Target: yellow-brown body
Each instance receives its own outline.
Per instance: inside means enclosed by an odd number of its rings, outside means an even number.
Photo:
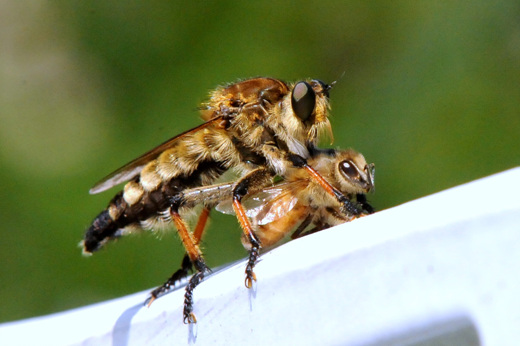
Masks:
[[[328,119],[328,86],[318,81],[301,82],[289,85],[279,80],[268,78],[254,78],[219,88],[212,92],[208,103],[203,107],[202,116],[206,123],[173,138],[114,172],[93,187],[90,193],[98,193],[120,183],[128,181],[121,192],[113,198],[106,210],[99,214],[85,234],[84,252],[89,253],[98,249],[109,240],[135,229],[154,229],[171,225],[171,216],[168,211],[172,198],[185,189],[208,185],[225,172],[232,168],[239,176],[258,167],[264,167],[273,175],[283,175],[292,164],[288,156],[294,154],[305,158],[309,157],[308,148],[315,146],[320,132],[331,129]],[[305,97],[312,96],[313,107],[307,112],[293,108],[301,94]]]
[[[243,200],[247,210],[246,215],[252,222],[254,234],[263,248],[271,247],[300,228],[294,238],[300,235],[309,225],[317,230],[347,222],[358,215],[345,214],[341,209],[342,205],[338,200],[326,192],[322,187],[305,169],[297,168],[289,168],[283,180],[271,186],[252,189],[250,194]],[[350,148],[349,150],[316,150],[308,161],[311,166],[337,189],[351,200],[358,200],[363,215],[374,211],[364,198],[365,194],[374,189],[374,164],[367,164],[363,155]],[[227,214],[236,213],[231,206],[231,200],[234,183],[222,183],[183,191],[183,205],[189,209],[201,204],[210,209],[216,206],[217,210]],[[250,245],[249,241],[243,236],[243,246],[249,249]],[[200,240],[201,234],[199,234],[196,241]]]
[[[255,235],[265,249],[273,246],[289,235],[295,238],[300,236],[309,225],[315,227],[309,232],[313,232],[349,221],[358,215],[347,215],[341,212],[341,203],[324,191],[325,190],[302,169],[291,169],[284,181],[258,193],[259,196],[264,195],[262,204],[249,213],[253,220]],[[368,165],[361,154],[351,149],[342,151],[323,152],[311,158],[308,162],[328,181],[351,200],[356,200],[358,196],[362,196],[374,189],[374,168],[373,164]],[[361,208],[365,214],[373,211],[372,207],[363,199]],[[243,238],[243,245],[249,249],[249,243]],[[345,164],[349,166],[348,173],[344,168]],[[249,198],[257,198],[254,194]]]

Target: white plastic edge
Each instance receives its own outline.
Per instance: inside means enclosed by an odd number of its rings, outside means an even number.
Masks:
[[[514,345],[520,338],[520,167],[407,203],[289,243],[263,255],[255,270],[258,280],[255,291],[244,288],[244,261],[208,277],[195,291],[195,312],[199,322],[194,327],[182,324],[183,289],[177,290],[155,301],[149,309],[143,305],[149,290],[114,300],[55,314],[0,325],[0,345],[88,345],[239,344],[258,345],[262,344],[423,345],[444,343],[462,345]]]

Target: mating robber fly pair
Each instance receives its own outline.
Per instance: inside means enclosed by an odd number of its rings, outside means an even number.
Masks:
[[[127,182],[123,190],[112,199],[107,208],[98,215],[87,230],[82,244],[84,253],[89,254],[99,249],[107,242],[135,230],[165,228],[174,225],[187,252],[181,266],[166,283],[151,292],[150,303],[194,269],[194,273],[186,287],[184,307],[184,323],[196,323],[193,311],[193,291],[209,271],[199,246],[211,208],[236,215],[243,232],[242,243],[249,252],[245,281],[246,287],[251,288],[256,278],[253,270],[261,249],[273,246],[288,234],[294,238],[345,222],[359,216],[372,213],[374,209],[366,202],[366,193],[374,189],[374,165],[367,163],[361,154],[353,150],[318,149],[317,145],[320,135],[326,131],[332,139],[332,132],[328,117],[330,85],[317,80],[302,81],[292,84],[269,78],[254,78],[216,89],[202,108],[202,117],[206,122],[167,141],[109,175],[94,186],[89,193],[99,193],[120,183]],[[185,221],[186,215],[201,204],[203,209],[192,232]],[[230,171],[238,177],[231,182],[216,183],[217,179]]]

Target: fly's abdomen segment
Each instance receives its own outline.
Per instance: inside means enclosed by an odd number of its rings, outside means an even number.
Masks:
[[[200,186],[203,182],[212,181],[222,174],[228,169],[225,165],[214,162],[202,162],[192,175],[176,178],[161,184],[153,191],[145,191],[138,179],[132,181],[126,184],[124,190],[119,193],[112,199],[107,208],[96,217],[86,232],[83,243],[83,252],[88,254],[98,250],[107,242],[133,230],[152,229],[159,229],[171,226],[171,220],[168,211],[171,206],[171,201],[185,189]]]

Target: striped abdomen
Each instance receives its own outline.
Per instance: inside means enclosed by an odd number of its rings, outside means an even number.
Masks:
[[[194,173],[189,176],[175,178],[165,183],[161,183],[154,191],[140,191],[140,198],[133,200],[128,197],[136,193],[131,189],[140,187],[140,181],[136,179],[130,182],[125,186],[125,190],[120,192],[112,199],[107,208],[96,217],[86,232],[83,243],[85,253],[90,253],[99,249],[108,241],[124,234],[125,229],[150,229],[159,226],[161,222],[165,224],[170,224],[168,211],[172,199],[180,192],[185,189],[199,186],[213,180],[222,174],[228,168],[219,163],[211,162],[202,162]]]

